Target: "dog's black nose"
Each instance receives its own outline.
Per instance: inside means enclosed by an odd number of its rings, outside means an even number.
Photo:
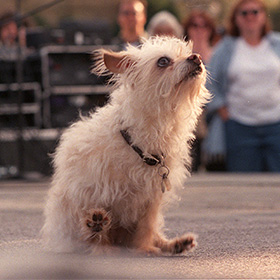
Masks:
[[[186,59],[189,61],[191,61],[196,64],[199,65],[201,64],[201,56],[197,54],[193,54]]]

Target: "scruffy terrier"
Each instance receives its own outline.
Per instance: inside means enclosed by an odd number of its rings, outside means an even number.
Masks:
[[[189,172],[186,166],[190,166],[190,154],[188,145],[193,138],[198,117],[210,96],[204,86],[206,79],[206,72],[200,56],[192,53],[192,44],[178,39],[166,37],[153,37],[146,41],[138,48],[129,45],[128,50],[117,53],[101,49],[94,54],[96,59],[93,73],[100,74],[113,73],[112,79],[115,87],[109,103],[88,117],[83,117],[64,132],[54,157],[54,175],[45,210],[45,223],[42,230],[43,241],[46,247],[58,251],[89,250],[96,248],[107,250],[116,247],[132,248],[149,255],[178,254],[192,249],[196,244],[194,234],[187,234],[170,240],[165,237],[162,231],[163,227],[162,208],[171,198],[176,198],[174,191],[182,186]]]

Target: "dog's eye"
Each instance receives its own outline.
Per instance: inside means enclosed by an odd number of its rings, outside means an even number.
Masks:
[[[166,67],[170,65],[171,60],[167,57],[161,57],[157,62],[157,66],[160,67]]]

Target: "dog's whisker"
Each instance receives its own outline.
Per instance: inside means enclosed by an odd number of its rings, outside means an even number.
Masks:
[[[92,234],[89,238],[90,239],[94,239],[97,235],[97,233]]]

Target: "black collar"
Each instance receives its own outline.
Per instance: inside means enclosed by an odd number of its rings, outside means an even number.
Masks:
[[[137,146],[132,144],[131,136],[128,134],[127,130],[121,130],[120,132],[124,139],[133,149],[141,158],[145,163],[151,166],[155,166],[159,164],[162,164],[162,156],[151,154],[150,157],[144,156],[143,151]]]

